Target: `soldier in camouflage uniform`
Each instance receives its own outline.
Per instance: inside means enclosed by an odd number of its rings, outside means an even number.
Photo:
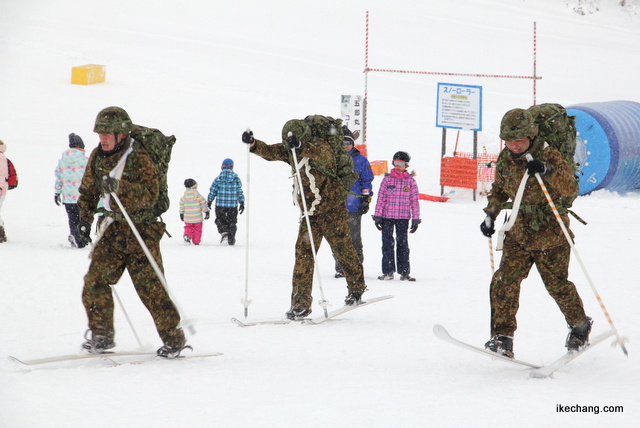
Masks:
[[[323,237],[327,240],[336,259],[342,267],[348,284],[348,295],[345,301],[347,305],[358,305],[366,288],[363,270],[351,238],[345,206],[346,192],[336,180],[323,171],[332,171],[335,175],[336,165],[334,153],[328,142],[318,138],[312,138],[308,125],[303,120],[291,120],[282,128],[283,143],[269,145],[254,138],[251,131],[243,132],[242,141],[250,145],[250,151],[269,161],[283,161],[292,166],[292,171],[295,176],[296,170],[291,148],[295,148],[307,208],[316,252],[319,247]],[[285,315],[290,319],[299,319],[311,314],[314,264],[307,223],[301,218],[295,250],[295,263],[292,281],[291,309]],[[303,206],[297,180],[294,179],[294,191],[298,206],[303,212]]]
[[[567,279],[571,248],[560,227],[535,176],[537,172],[543,179],[551,197],[556,203],[565,226],[570,227],[567,211],[560,201],[564,198],[571,200],[577,196],[578,184],[570,167],[559,151],[536,138],[538,128],[529,112],[522,109],[513,109],[506,113],[502,120],[500,138],[506,142],[506,148],[500,153],[497,163],[496,177],[488,197],[488,205],[484,210],[487,215],[481,226],[482,233],[489,238],[494,232],[494,221],[509,199],[514,200],[519,185],[524,175],[528,176],[519,211],[513,227],[505,233],[503,252],[499,268],[494,274],[490,286],[491,322],[492,339],[484,345],[487,349],[513,358],[513,336],[517,327],[516,316],[519,304],[520,284],[535,263],[548,292],[555,300],[563,314],[570,330],[566,345],[569,350],[578,350],[587,344],[592,321],[585,313],[582,302],[574,284]],[[527,161],[525,154],[532,154],[533,161]]]
[[[80,222],[78,228],[82,239],[87,243],[91,242],[90,233],[94,214],[101,213],[98,222],[99,235],[93,247],[89,269],[85,276],[82,298],[88,317],[91,336],[82,346],[88,353],[100,353],[114,347],[114,304],[111,287],[119,281],[125,269],[127,269],[140,299],[151,314],[164,345],[158,351],[159,356],[170,358],[177,357],[185,345],[185,337],[181,327],[179,314],[115,201],[111,197],[110,193],[115,191],[158,265],[163,269],[159,244],[166,226],[151,213],[159,194],[159,179],[155,164],[143,148],[132,149],[132,140],[129,134],[134,127],[126,111],[117,107],[109,107],[99,112],[93,131],[99,134],[100,144],[92,152],[79,191]],[[119,165],[123,166],[122,172],[111,178],[108,174]],[[101,200],[105,208],[97,208]]]

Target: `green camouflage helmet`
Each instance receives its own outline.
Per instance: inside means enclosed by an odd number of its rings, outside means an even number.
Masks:
[[[108,107],[100,111],[97,115],[93,132],[100,134],[109,133],[120,133],[127,134],[133,130],[134,126],[127,112],[123,108],[111,106],[113,107]]]
[[[282,140],[286,141],[287,137],[290,132],[295,135],[298,140],[304,142],[308,142],[311,137],[311,131],[307,123],[302,120],[293,119],[286,122],[282,129]]]
[[[500,130],[500,138],[505,141],[512,141],[527,137],[535,137],[538,133],[538,126],[530,112],[524,109],[516,108],[507,112],[502,119]]]

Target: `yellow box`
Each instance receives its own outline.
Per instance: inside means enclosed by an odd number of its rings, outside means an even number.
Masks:
[[[72,72],[71,83],[74,84],[86,85],[103,82],[105,81],[106,73],[106,66],[102,65],[90,64],[85,65],[72,67]]]
[[[386,160],[378,160],[370,162],[370,163],[372,171],[375,176],[381,175],[388,172],[388,165]]]

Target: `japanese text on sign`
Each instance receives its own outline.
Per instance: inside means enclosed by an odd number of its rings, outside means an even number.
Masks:
[[[437,108],[436,126],[441,127],[467,130],[482,131],[482,86],[461,85],[442,83],[438,83]]]
[[[341,95],[341,117],[344,123],[355,136],[359,136],[362,132],[363,122],[363,97],[359,95]]]

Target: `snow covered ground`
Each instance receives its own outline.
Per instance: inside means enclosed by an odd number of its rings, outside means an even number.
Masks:
[[[298,212],[291,204],[288,166],[248,157],[239,135],[249,125],[258,138],[277,143],[284,122],[316,113],[339,116],[340,95],[364,93],[365,15],[370,10],[369,67],[436,72],[532,75],[533,21],[537,26],[537,102],[575,103],[620,100],[640,101],[637,71],[640,67],[640,16],[610,0],[601,0],[598,13],[582,16],[571,11],[577,1],[529,0],[382,1],[266,2],[147,1],[3,0],[0,6],[0,136],[21,177],[19,188],[10,192],[2,209],[9,242],[0,246],[0,427],[154,427],[158,426],[299,427],[636,426],[639,417],[640,371],[636,343],[640,342],[637,287],[640,195],[601,191],[578,199],[574,206],[589,226],[573,223],[579,252],[618,330],[629,339],[629,357],[603,343],[545,380],[529,379],[527,371],[454,348],[432,335],[433,324],[442,323],[454,336],[481,346],[489,337],[488,286],[491,274],[487,241],[478,231],[485,200],[459,188],[447,204],[422,201],[423,223],[410,240],[415,283],[380,282],[380,236],[367,217],[363,226],[368,296],[393,294],[396,298],[357,310],[322,326],[263,326],[241,329],[229,321],[242,316],[246,274],[249,279],[249,319],[280,318],[288,308]],[[68,248],[65,210],[53,204],[53,171],[72,131],[83,138],[89,151],[98,141],[92,129],[96,112],[109,105],[124,106],[134,121],[178,136],[169,176],[173,205],[165,220],[174,238],[162,240],[168,282],[186,317],[197,320],[196,334],[188,338],[196,353],[223,352],[221,357],[111,367],[98,359],[30,368],[8,361],[9,354],[28,359],[77,352],[87,326],[80,298],[88,251]],[[499,119],[509,108],[529,106],[534,101],[531,80],[371,73],[368,80],[369,102],[368,152],[370,160],[389,159],[396,150],[409,151],[422,193],[439,194],[440,128],[435,128],[436,84],[442,82],[484,86],[484,108],[480,147],[497,153]],[[202,246],[183,246],[177,208],[185,177],[196,178],[204,195],[225,157],[232,157],[248,191],[248,212],[241,216],[236,247],[220,246],[212,219],[206,223]],[[562,316],[534,270],[523,285],[515,344],[517,358],[545,364],[562,355],[567,330]],[[162,345],[126,274],[116,288],[147,351]],[[333,279],[333,262],[325,242],[318,255],[324,292],[333,309],[340,306],[346,293],[345,281]],[[570,271],[598,333],[608,328],[606,319],[575,258]],[[90,86],[70,85],[71,67],[91,63],[107,65],[107,82]],[[120,309],[116,310],[117,350],[136,350],[139,346]],[[599,408],[599,412],[559,412],[557,405]],[[471,151],[471,135],[463,132],[458,150]],[[621,406],[623,412],[607,413],[604,406]],[[456,133],[449,131],[449,151]]]

